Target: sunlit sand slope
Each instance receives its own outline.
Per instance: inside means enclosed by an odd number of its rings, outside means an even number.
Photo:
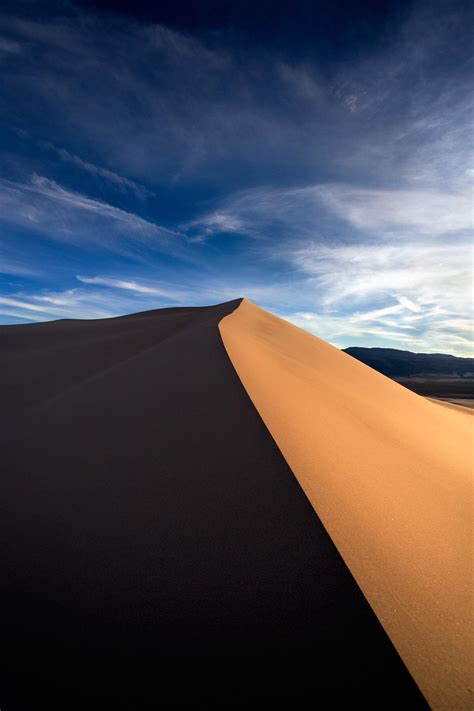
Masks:
[[[472,476],[470,453],[473,417],[468,409],[446,407],[412,393],[330,345],[244,300],[236,311],[222,320],[219,327],[227,351],[243,384],[313,506],[418,684],[434,709],[472,709],[471,673],[472,664],[471,566]]]

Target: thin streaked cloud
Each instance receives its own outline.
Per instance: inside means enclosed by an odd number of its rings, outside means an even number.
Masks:
[[[67,189],[58,183],[43,176],[33,174],[27,182],[18,182],[0,178],[0,223],[21,227],[25,230],[68,242],[93,242],[106,249],[121,250],[126,240],[147,240],[150,247],[167,250],[176,248],[182,235],[136,214],[74,190]]]
[[[60,148],[49,142],[41,142],[45,147],[54,153],[63,161],[81,169],[94,176],[96,176],[108,182],[121,191],[130,191],[138,197],[142,199],[150,197],[153,197],[153,192],[149,190],[144,186],[124,176],[83,159],[67,150],[63,148]]]
[[[139,283],[133,280],[117,279],[106,277],[100,277],[96,276],[92,277],[77,275],[76,278],[82,283],[87,284],[111,287],[117,289],[134,292],[134,293],[154,296],[158,296],[171,299],[176,299],[178,292],[175,290],[169,290],[163,289],[153,286],[148,286],[142,283]]]
[[[2,305],[9,307],[11,307],[28,310],[29,311],[42,312],[47,313],[48,309],[39,305],[7,297],[0,296],[0,309]]]

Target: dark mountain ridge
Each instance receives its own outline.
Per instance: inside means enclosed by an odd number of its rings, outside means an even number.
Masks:
[[[383,374],[389,377],[403,377],[418,376],[444,378],[465,378],[474,376],[474,358],[457,357],[452,355],[434,353],[426,354],[388,348],[349,347],[343,350],[350,355]]]

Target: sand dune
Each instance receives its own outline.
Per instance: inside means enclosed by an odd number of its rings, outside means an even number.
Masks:
[[[472,709],[472,639],[472,497],[472,412],[466,409],[434,402],[412,393],[335,348],[244,300],[240,307],[221,321],[219,327],[226,349],[245,388],[332,539],[433,709],[451,711]]]
[[[434,709],[470,709],[470,527],[472,519],[469,452],[472,411],[419,397],[323,342],[242,300],[212,307],[165,309],[113,319],[0,327],[0,410],[2,575],[0,621],[9,659],[3,670],[3,699],[15,708],[26,680],[61,690],[66,700],[91,693],[90,677],[78,688],[74,670],[83,670],[92,658],[100,671],[99,698],[124,700],[118,677],[128,679],[134,701],[159,703],[170,693],[177,702],[227,705],[274,697],[294,704],[310,694],[333,694],[335,707],[344,703],[366,708],[427,708],[417,684]],[[271,656],[272,677],[248,659]],[[175,685],[177,672],[190,683]],[[149,680],[141,678],[146,667],[153,669]],[[210,657],[214,672],[210,682],[208,670]]]
[[[308,500],[243,387],[224,349],[217,323],[239,306],[240,300],[218,306],[198,309],[169,309],[102,321],[71,321],[0,328],[0,412],[1,488],[0,533],[2,564],[0,617],[3,648],[9,652],[1,672],[1,708],[32,708],[18,703],[19,695],[34,690],[36,703],[75,707],[81,697],[82,708],[118,706],[168,708],[168,699],[188,705],[216,703],[219,709],[284,699],[288,708],[301,706],[304,695],[331,697],[336,708],[348,701],[357,708],[427,708],[423,697]],[[243,350],[252,332],[248,303],[235,323],[243,326]]]

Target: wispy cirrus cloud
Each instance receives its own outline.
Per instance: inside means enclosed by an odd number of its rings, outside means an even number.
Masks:
[[[158,296],[175,300],[180,291],[176,289],[166,289],[148,285],[132,280],[96,276],[92,277],[77,275],[76,278],[81,282],[85,284],[104,286],[127,291],[139,294],[154,296]]]
[[[283,232],[291,230],[293,235],[306,236],[314,236],[315,222],[318,216],[319,205],[315,193],[316,188],[310,187],[284,189],[286,188],[259,187],[237,192],[227,197],[210,210],[205,212],[181,227],[187,232],[207,239],[217,234],[238,234],[255,238],[270,238],[277,239]]]
[[[388,231],[404,232],[410,236],[433,236],[471,229],[473,225],[472,191],[466,190],[460,193],[434,191],[369,189],[347,184],[320,184],[297,188],[259,188],[238,193],[229,197],[215,210],[206,213],[186,226],[206,237],[221,233],[242,233],[251,236],[263,236],[273,228],[296,237],[314,237],[314,232],[320,230],[324,210],[361,231],[380,235]]]
[[[192,182],[215,183],[223,178],[235,186],[249,183],[243,176],[254,175],[259,183],[267,182],[276,174],[313,183],[322,170],[347,175],[348,161],[368,133],[372,136],[371,150],[356,154],[363,174],[369,162],[375,175],[381,162],[377,151],[387,150],[387,134],[390,134],[390,152],[399,163],[405,163],[405,151],[400,146],[400,130],[405,132],[407,144],[419,144],[409,128],[414,106],[427,102],[426,84],[414,68],[421,63],[414,32],[408,32],[386,50],[371,51],[365,61],[342,63],[324,72],[322,64],[331,64],[328,57],[292,56],[263,47],[248,53],[232,32],[194,35],[158,24],[122,22],[117,14],[104,25],[104,19],[86,15],[80,23],[68,15],[41,22],[5,16],[2,21],[12,40],[25,49],[25,61],[6,76],[9,91],[20,100],[25,111],[41,125],[36,107],[47,107],[62,135],[61,145],[69,146],[76,132],[93,144],[96,155],[104,156],[104,165],[115,173],[175,185]],[[444,51],[447,37],[431,26],[434,38],[432,53]],[[409,71],[414,88],[411,92],[408,112],[403,82]],[[389,95],[393,102],[386,111],[380,105]],[[425,91],[421,101],[417,101],[416,91]],[[36,99],[25,104],[26,94]]]
[[[59,158],[62,162],[73,166],[85,172],[94,177],[99,178],[110,186],[122,192],[130,192],[138,198],[143,199],[153,197],[154,193],[143,185],[115,172],[84,159],[72,152],[57,146],[49,141],[38,141],[39,145],[52,153]]]
[[[105,276],[88,276],[76,275],[76,279],[86,285],[106,287],[110,291],[118,290],[130,293],[134,300],[128,303],[131,308],[136,304],[135,297],[144,297],[151,300],[155,297],[168,300],[177,304],[187,305],[194,303],[206,304],[235,299],[245,296],[261,303],[269,304],[273,302],[287,303],[291,299],[293,288],[292,284],[288,282],[263,284],[259,282],[236,278],[232,279],[223,279],[215,275],[208,275],[204,278],[195,277],[184,280],[179,284],[163,280],[142,279],[138,281],[129,277]]]
[[[117,207],[108,204],[102,201],[88,197],[78,192],[65,189],[54,181],[42,176],[34,174],[29,185],[23,185],[20,189],[46,198],[56,203],[65,205],[73,209],[111,219],[118,223],[124,223],[129,228],[138,231],[160,231],[164,233],[175,234],[168,230],[158,226],[151,222]]]
[[[401,348],[402,349],[429,350],[431,344],[421,337],[417,338],[415,334],[406,331],[396,325],[385,322],[379,324],[375,323],[369,324],[365,321],[361,323],[361,319],[351,315],[333,315],[318,311],[312,312],[294,312],[283,317],[287,320],[320,338],[326,340],[339,347],[343,348],[352,345],[360,345],[369,346],[376,342],[381,346]],[[452,349],[450,343],[448,350]]]
[[[395,347],[441,351],[468,356],[472,351],[472,246],[467,242],[444,244],[425,242],[425,243],[345,245],[331,248],[320,244],[305,245],[288,256],[297,269],[307,275],[313,290],[316,310],[286,314],[292,321],[341,346],[371,341]]]
[[[419,309],[424,304],[437,305],[441,308],[454,307],[464,310],[470,306],[472,281],[470,262],[472,255],[471,243],[445,244],[424,242],[426,243],[382,244],[372,243],[331,247],[319,244],[306,245],[293,251],[288,257],[297,268],[311,277],[318,286],[323,288],[323,301],[327,306],[349,301],[378,298],[392,294],[402,306],[410,304],[410,310]]]
[[[7,297],[0,296],[0,309],[2,305],[15,308],[24,309],[28,311],[41,312],[47,313],[48,309],[47,308],[33,303]]]
[[[129,299],[103,292],[99,289],[89,289],[73,288],[60,291],[48,291],[44,290],[39,293],[18,294],[15,298],[0,297],[0,314],[17,318],[24,322],[57,320],[63,318],[80,318],[89,319],[113,317],[136,310],[144,310],[151,307],[139,302],[135,309],[131,308]]]
[[[38,268],[31,264],[29,259],[16,257],[9,254],[10,250],[4,250],[0,242],[0,274],[7,275],[14,275],[26,277],[39,276],[41,272]]]
[[[108,169],[98,166],[91,162],[83,159],[67,150],[63,148],[60,148],[49,142],[43,140],[42,144],[48,149],[56,154],[62,161],[70,164],[94,176],[97,176],[121,191],[130,191],[137,197],[142,199],[153,196],[153,192],[149,190],[144,186],[126,177]]]
[[[180,236],[180,234],[104,201],[89,197],[77,191],[67,189],[52,180],[34,173],[28,182],[18,182],[0,178],[0,221],[42,234],[55,239],[84,244],[92,240],[107,249],[119,249],[124,245],[117,242],[117,238],[148,239],[151,247],[170,249]]]
[[[253,46],[253,52],[240,45],[235,33],[194,34],[157,24],[121,20],[119,13],[108,17],[86,12],[60,12],[39,20],[3,13],[4,41],[22,52],[21,64],[12,53],[4,76],[7,94],[30,122],[60,136],[69,156],[83,156],[80,150],[69,149],[79,135],[82,145],[92,145],[96,160],[78,159],[92,165],[99,163],[115,174],[177,186],[194,181],[215,185],[223,181],[231,186],[268,183],[277,174],[284,183],[299,181],[309,184],[324,180],[391,184],[418,182],[423,188],[442,189],[456,182],[470,165],[468,145],[472,143],[472,103],[469,97],[472,68],[466,60],[472,50],[467,40],[466,14],[445,3],[420,2],[405,11],[402,25],[395,17],[389,40],[355,53],[350,61],[333,61],[326,48],[306,46],[300,54]]]
[[[341,185],[324,185],[314,189],[314,196],[340,218],[347,221],[360,230],[408,229],[424,235],[439,235],[472,228],[473,224],[472,203],[472,191],[467,191],[460,193],[412,190],[363,189],[355,186]]]
[[[370,323],[360,318],[358,314],[329,314],[322,311],[296,312],[283,316],[290,322],[342,348],[356,345],[365,346],[377,346],[424,352],[446,353],[466,357],[473,357],[472,336],[472,323],[468,320],[437,319],[429,320],[427,316],[420,327],[415,327],[411,324],[404,324],[402,319],[375,321]]]

